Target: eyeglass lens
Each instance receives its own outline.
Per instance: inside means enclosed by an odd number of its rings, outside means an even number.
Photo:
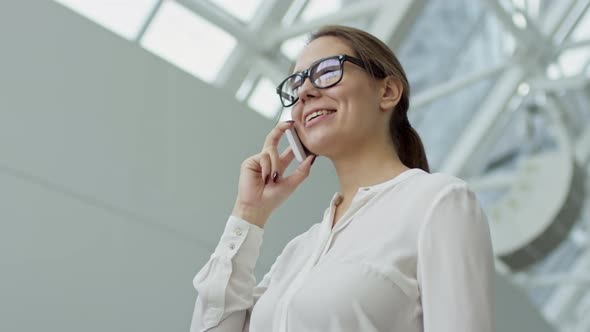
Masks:
[[[340,60],[337,58],[328,58],[314,65],[310,70],[310,79],[313,85],[319,88],[325,88],[330,86],[339,81],[342,75],[342,68]],[[281,97],[283,99],[283,103],[288,105],[298,98],[298,94],[299,90],[303,84],[302,74],[301,74],[291,76],[282,86]]]

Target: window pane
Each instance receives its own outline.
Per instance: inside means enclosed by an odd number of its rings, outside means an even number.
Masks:
[[[71,9],[103,26],[112,31],[128,39],[134,39],[138,34],[145,21],[156,4],[158,0],[135,0],[131,1],[111,0],[88,0],[84,1],[76,0],[54,0],[57,2]]]
[[[141,42],[142,46],[190,73],[211,84],[236,45],[235,38],[223,30],[207,21],[175,2],[166,1],[157,14]]]
[[[248,101],[248,105],[259,113],[266,117],[270,119],[274,118],[277,114],[281,105],[278,95],[276,93],[276,85],[272,83],[271,79],[265,78],[261,78],[258,83]]]
[[[572,41],[577,41],[588,40],[590,37],[589,33],[590,29],[590,9],[586,9],[586,11],[584,15],[580,21],[577,25],[571,36]]]
[[[209,0],[218,6],[237,18],[245,22],[249,22],[253,17],[261,2],[260,0],[238,0],[240,1],[232,0]]]
[[[585,66],[590,60],[590,47],[581,47],[564,51],[558,58],[558,62],[562,71],[563,75],[567,77],[582,74],[584,73]]]
[[[294,61],[304,47],[307,41],[308,37],[307,35],[301,35],[287,40],[282,43],[280,48],[282,53],[291,60]]]
[[[307,21],[337,12],[342,6],[342,0],[311,0],[308,4],[304,10],[301,15],[301,21]]]

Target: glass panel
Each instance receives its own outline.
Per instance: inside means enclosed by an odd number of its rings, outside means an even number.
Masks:
[[[571,36],[571,40],[576,41],[589,40],[590,38],[590,34],[587,32],[590,32],[590,9],[586,9],[586,11],[584,15],[580,21],[577,25]]]
[[[337,12],[338,10],[342,8],[342,0],[310,0],[308,4],[303,11],[300,18],[303,21],[309,21],[313,19]]]
[[[478,3],[464,0],[454,0],[452,1],[434,1],[426,4],[421,16],[420,15],[401,46],[395,51],[404,67],[411,83],[413,95],[453,79],[464,77],[480,70],[487,69],[503,62],[508,56],[512,46],[506,41],[510,35],[504,30],[497,20]]]
[[[175,2],[166,1],[157,14],[141,42],[142,46],[190,73],[209,83],[213,83],[217,74],[236,45],[236,39],[225,31],[207,21]]]
[[[527,16],[533,19],[537,19],[539,17],[541,6],[540,0],[512,0],[513,5],[516,9],[521,10],[527,14]]]
[[[576,48],[564,51],[558,58],[558,61],[562,74],[567,77],[581,74],[585,74],[584,73],[585,66],[589,63],[590,59],[590,46],[584,47]]]
[[[400,47],[395,50],[408,76],[411,86],[411,95],[415,97],[449,82],[463,79],[483,70],[487,70],[500,64],[509,57],[510,48],[505,39],[510,36],[493,16],[480,3],[467,0],[437,0],[428,2]],[[415,99],[411,99],[412,105],[408,115],[412,124],[419,132],[424,142],[431,169],[436,170],[441,166],[449,152],[461,136],[465,127],[480,108],[497,77],[488,77],[476,83],[449,93],[426,105],[419,107],[413,103]]]
[[[68,0],[53,0],[71,9],[103,26],[112,31],[128,39],[133,39],[137,36],[145,21],[156,4],[158,0],[138,0],[130,1],[110,0],[90,1]]]
[[[430,104],[420,108],[411,108],[408,114],[409,120],[419,133],[423,141],[430,165],[432,170],[436,170],[440,168],[454,145],[462,135],[465,128],[480,107],[482,102],[496,81],[496,78],[491,78],[472,85],[442,98],[438,99]]]
[[[280,48],[282,53],[288,58],[294,62],[301,51],[305,47],[308,37],[307,33],[293,38],[289,39],[282,43]]]
[[[257,10],[261,2],[260,0],[242,0],[238,1],[234,0],[208,0],[210,1],[226,11],[237,18],[245,22],[250,22]]]
[[[269,79],[264,77],[260,79],[248,101],[248,105],[253,109],[259,113],[267,118],[272,119],[276,117],[278,112],[281,105],[278,95],[276,93],[276,85]]]

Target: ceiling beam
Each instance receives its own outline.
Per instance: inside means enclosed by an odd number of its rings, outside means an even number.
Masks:
[[[497,130],[493,130],[500,118],[499,116],[508,104],[509,100],[513,97],[520,83],[531,76],[536,76],[554,59],[556,46],[552,42],[552,36],[545,36],[541,33],[541,29],[548,31],[557,31],[555,27],[564,20],[553,18],[545,23],[552,26],[536,27],[531,20],[527,18],[527,24],[524,29],[517,27],[512,20],[512,14],[506,11],[497,0],[485,0],[485,2],[501,23],[515,38],[519,47],[516,55],[523,60],[519,63],[505,72],[498,80],[482,104],[482,108],[473,118],[443,163],[441,170],[455,175],[469,177],[474,176],[482,170],[485,156],[493,143],[501,133]],[[552,8],[563,15],[569,14],[561,8],[571,4],[562,1],[559,8]],[[536,61],[530,61],[531,57],[536,57]]]
[[[382,6],[369,28],[369,32],[388,44],[394,50],[398,48],[403,40],[407,35],[409,31],[424,8],[426,0],[407,0],[387,1],[382,1]]]
[[[277,77],[277,73],[281,72],[280,66],[277,64],[277,60],[273,59],[266,50],[262,42],[262,38],[249,29],[247,25],[225,11],[213,5],[209,1],[203,0],[175,0],[180,4],[184,6],[210,22],[216,25],[236,38],[239,44],[238,48],[247,53],[251,54],[257,58],[264,60],[266,65],[261,69],[270,77],[274,79]],[[222,73],[216,84],[221,85],[219,82],[227,82],[229,77],[227,71]],[[233,69],[239,62],[233,61],[228,63]],[[281,2],[277,0],[272,3]]]
[[[277,82],[284,76],[290,63],[286,58],[279,55],[271,57],[266,49],[252,49],[240,42],[230,56],[221,70],[216,80],[216,84],[223,87],[228,93],[233,94],[237,91],[250,71],[254,68],[262,74]],[[266,0],[260,6],[258,12],[245,29],[249,30],[249,34],[260,36],[266,36],[268,30],[274,30],[280,23],[283,17],[290,7],[290,3],[286,1],[276,0]],[[264,52],[265,56],[261,56]]]
[[[274,47],[286,40],[315,30],[325,25],[332,24],[341,24],[345,22],[372,15],[383,7],[382,2],[374,0],[370,1],[357,2],[338,11],[306,22],[302,22],[286,27],[284,27],[272,33],[266,38],[265,47],[268,48]]]

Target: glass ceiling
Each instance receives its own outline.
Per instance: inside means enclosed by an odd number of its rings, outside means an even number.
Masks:
[[[254,16],[261,3],[261,0],[242,0],[238,1],[232,0],[207,0],[215,5],[224,10],[235,17],[244,22],[250,22]]]
[[[344,0],[293,0],[281,13],[273,13],[268,1],[256,0],[180,0],[176,1],[140,0],[124,2],[116,0],[95,0],[91,1],[55,0],[127,39],[139,43],[142,47],[204,81],[224,88],[224,83],[219,77],[233,53],[242,48],[240,55],[254,64],[243,76],[232,78],[241,82],[230,91],[237,99],[266,118],[274,120],[282,107],[275,96],[275,87],[306,42],[308,30],[296,28],[322,20],[324,16],[346,11],[355,2]],[[412,88],[412,109],[408,116],[423,138],[433,170],[439,169],[452,148],[464,132],[465,126],[479,110],[487,95],[496,82],[503,66],[509,66],[520,42],[499,22],[496,14],[482,1],[460,0],[430,0],[424,6],[396,51],[408,75]],[[547,75],[553,79],[585,74],[590,60],[590,44],[587,39],[590,28],[590,11],[586,11],[570,34],[566,45],[582,45],[564,50],[547,69]],[[501,7],[513,12],[511,20],[518,29],[526,29],[528,20],[537,26],[550,14],[550,0],[499,0]],[[295,31],[275,46],[262,44],[252,47],[241,33],[261,22]],[[357,15],[339,22],[361,28],[368,28],[372,15]],[[530,90],[530,85],[523,81],[518,90],[526,95]],[[264,66],[258,65],[255,59],[264,53]],[[275,66],[271,71],[260,69]],[[265,13],[271,17],[261,18]],[[469,84],[461,82],[471,80]]]
[[[145,48],[206,82],[214,84],[216,76],[237,44],[236,38],[222,28],[204,19],[196,12],[182,5],[190,2],[208,3],[212,10],[224,11],[239,20],[245,28],[260,10],[264,0],[187,0],[183,1],[137,0],[132,1],[102,0],[81,1],[73,0],[54,0],[127,39],[139,41]],[[473,57],[473,52],[464,52],[463,46],[477,47],[476,43],[503,38],[503,48],[510,49],[514,43],[506,33],[500,34],[485,26],[490,24],[489,13],[486,18],[482,2],[448,1],[431,1],[417,21],[416,27],[412,29],[402,49],[398,52],[407,67],[416,69],[407,71],[415,91],[434,85],[448,78],[450,72],[461,60],[472,61],[483,57]],[[343,0],[295,0],[282,19],[282,25],[289,25],[296,21],[300,23],[307,22],[338,12],[347,2]],[[565,51],[558,59],[559,76],[571,76],[583,71],[590,56],[590,45]],[[503,7],[526,9],[529,16],[535,18],[547,13],[548,1],[502,0]],[[280,46],[280,52],[291,61],[305,44],[306,33],[285,40]],[[571,43],[584,41],[590,28],[590,14],[586,13],[570,37]],[[472,65],[463,64],[464,70],[454,70],[455,74],[468,72],[478,68],[484,61]],[[423,56],[444,55],[444,62],[437,56],[423,62]],[[207,52],[197,52],[198,45],[208,45]],[[502,55],[492,54],[491,61],[502,61]],[[492,52],[502,52],[499,47],[487,47]],[[430,16],[435,20],[431,23],[420,23]],[[257,101],[251,101],[249,105],[259,110]],[[518,14],[512,19],[525,25]],[[270,113],[267,109],[260,112],[269,118]],[[264,90],[268,82],[264,80],[263,86],[256,91]],[[448,34],[440,33],[440,27]]]
[[[140,42],[142,46],[165,59],[208,83],[213,83],[218,73],[236,45],[236,38],[176,2],[167,1],[162,4],[160,9],[156,14]]]
[[[140,0],[128,1],[110,0],[90,1],[68,0],[53,0],[75,11],[82,15],[127,39],[132,40],[137,37],[151,12],[155,7],[159,0]]]

